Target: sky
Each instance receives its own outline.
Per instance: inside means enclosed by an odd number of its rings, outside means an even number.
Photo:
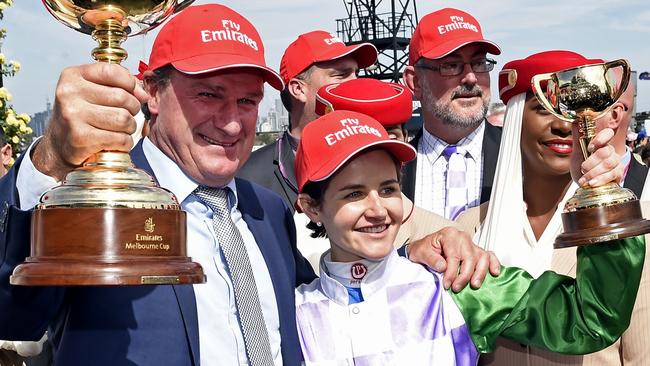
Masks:
[[[554,49],[565,49],[578,52],[589,58],[601,58],[609,60],[624,58],[630,62],[634,70],[650,72],[650,8],[645,0],[546,0],[518,0],[478,1],[474,0],[440,1],[421,0],[416,2],[419,17],[443,7],[454,7],[468,12],[477,18],[483,29],[484,37],[499,44],[503,52],[494,58],[498,63],[492,73],[492,99],[497,100],[497,73],[507,61],[523,58],[537,52]],[[96,44],[90,37],[67,27],[55,20],[45,9],[41,1],[31,0],[16,0],[0,22],[9,31],[1,50],[8,60],[18,60],[22,67],[15,77],[5,79],[5,85],[14,96],[13,104],[16,112],[32,114],[44,110],[48,100],[53,102],[55,89],[59,74],[65,67],[92,62],[90,51]],[[336,31],[336,19],[347,17],[345,2],[337,0],[231,0],[219,2],[243,14],[256,26],[265,43],[267,64],[277,70],[284,49],[301,33],[317,29]],[[129,53],[129,58],[123,65],[136,74],[139,60],[147,60],[157,30],[153,29],[147,35],[130,37],[123,46]],[[637,111],[650,111],[650,81],[638,80]],[[266,111],[280,94],[268,87],[260,112]],[[390,11],[390,0],[384,0],[380,5],[379,11]],[[209,3],[214,1],[196,0],[195,4]]]

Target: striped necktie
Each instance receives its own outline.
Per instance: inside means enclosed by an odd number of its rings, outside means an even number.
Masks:
[[[466,173],[465,154],[464,150],[454,145],[449,145],[442,151],[448,162],[446,182],[445,217],[453,221],[460,213],[466,209],[468,204],[467,195]]]
[[[228,202],[228,188],[222,189],[200,186],[194,192],[213,212],[213,224],[217,239],[226,261],[233,285],[235,301],[238,312],[247,355],[251,366],[270,366],[274,364],[270,346],[269,338],[260,303],[252,267],[241,235],[231,218]]]

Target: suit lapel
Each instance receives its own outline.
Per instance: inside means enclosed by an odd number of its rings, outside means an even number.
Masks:
[[[265,212],[257,194],[250,182],[236,178],[238,197],[245,197],[245,199],[238,199],[238,207],[261,252],[267,267],[272,282],[277,304],[280,328],[280,333],[282,345],[282,353],[285,364],[292,364],[292,352],[297,345],[297,339],[295,333],[295,304],[293,295],[296,278],[290,278],[292,263],[288,263],[274,230],[273,226],[265,216]]]
[[[191,352],[194,365],[200,365],[200,350],[197,307],[195,293],[192,285],[172,285],[173,290],[178,302],[180,311],[184,324]],[[132,150],[130,153],[132,160],[135,166],[145,171],[157,181],[156,177],[150,165],[147,160],[142,147],[143,139],[141,139]]]
[[[624,182],[624,187],[632,190],[637,197],[641,197],[641,193],[642,193],[648,171],[648,167],[638,162],[634,156],[631,156],[631,160]]]
[[[402,181],[401,183],[402,193],[412,201],[414,201],[415,183],[416,178],[417,160],[417,154],[415,159],[405,164],[402,170]],[[418,133],[410,142],[410,143],[417,151],[419,142],[422,136],[422,129],[420,129]]]
[[[172,287],[176,296],[183,321],[188,339],[194,365],[200,365],[200,354],[199,331],[197,308],[195,293],[192,285],[172,285]]]
[[[238,199],[238,207],[262,254],[266,264],[275,289],[278,303],[283,300],[279,296],[283,293],[278,291],[278,288],[288,284],[294,283],[295,279],[289,279],[286,275],[287,271],[285,270],[289,265],[280,254],[280,250],[273,232],[273,228],[264,217],[265,213],[256,193],[252,187],[250,182],[240,179],[236,179],[238,196],[246,199]]]
[[[496,127],[485,121],[485,131],[482,145],[483,157],[483,172],[481,192],[480,202],[483,203],[489,201],[492,189],[493,179],[494,181],[495,170],[499,152],[501,136],[502,132],[501,128]]]

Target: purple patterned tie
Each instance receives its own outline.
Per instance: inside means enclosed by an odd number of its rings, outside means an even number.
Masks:
[[[445,217],[453,221],[460,213],[466,209],[468,204],[467,195],[466,172],[466,168],[464,156],[466,152],[454,145],[448,145],[443,151],[443,155],[447,158],[448,162],[446,183]]]

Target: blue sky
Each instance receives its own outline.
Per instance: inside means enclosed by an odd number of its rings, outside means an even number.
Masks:
[[[618,59],[627,58],[635,70],[650,71],[650,20],[650,10],[647,1],[633,0],[550,0],[542,2],[527,0],[480,1],[419,1],[417,3],[419,16],[444,7],[455,7],[473,14],[482,25],[485,37],[500,45],[504,53],[494,58],[499,62],[492,74],[492,95],[496,96],[496,75],[504,63],[541,51],[553,49],[566,49],[578,52],[590,58]],[[31,114],[43,110],[47,99],[53,100],[54,90],[60,71],[68,66],[91,62],[90,51],[96,44],[89,37],[66,27],[54,20],[44,8],[41,1],[17,0],[5,13],[1,26],[8,29],[8,35],[2,49],[7,58],[18,60],[23,68],[15,77],[4,80],[14,98],[13,104],[17,111]],[[277,69],[284,49],[298,34],[315,29],[336,31],[335,19],[346,17],[344,1],[334,0],[256,0],[242,1],[230,0],[222,3],[240,12],[255,24],[264,40],[268,64]],[[131,38],[124,44],[130,55],[124,66],[136,72],[138,59],[146,59],[156,34],[155,30],[146,35]],[[650,81],[638,81],[637,111],[650,110]],[[267,109],[280,94],[267,87],[267,94],[261,110]],[[197,4],[211,2],[204,0],[196,0]],[[389,6],[390,1],[385,0],[383,6]]]

